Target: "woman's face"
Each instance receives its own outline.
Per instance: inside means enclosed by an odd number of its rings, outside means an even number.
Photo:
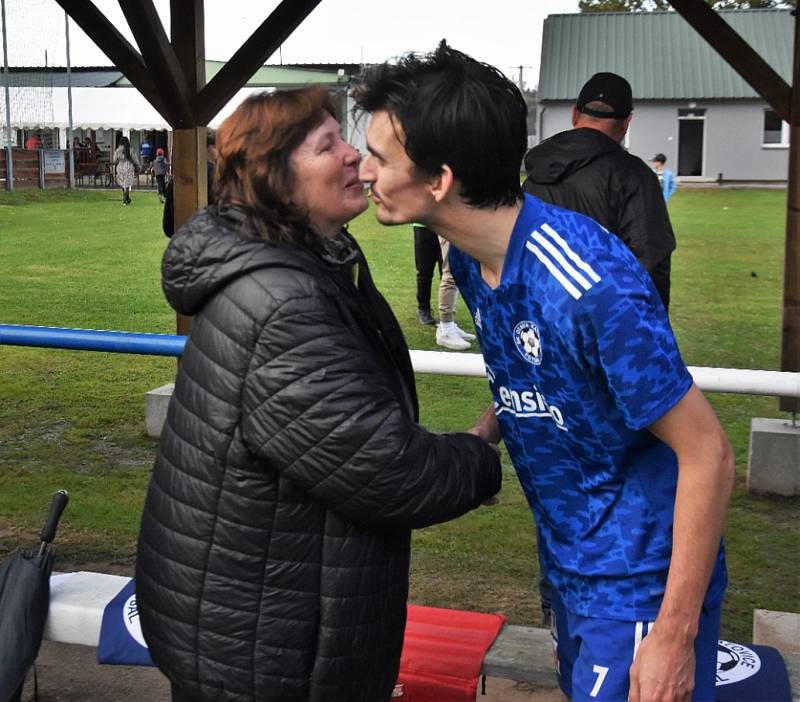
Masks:
[[[334,237],[343,225],[365,210],[368,205],[364,190],[358,176],[360,154],[341,138],[339,123],[326,112],[323,121],[310,131],[302,143],[295,149],[290,158],[294,185],[292,201],[307,212],[312,227],[322,236]]]

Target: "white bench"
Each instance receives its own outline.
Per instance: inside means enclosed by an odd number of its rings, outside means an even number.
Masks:
[[[96,647],[98,645],[104,609],[110,600],[117,595],[130,578],[121,576],[92,572],[76,572],[74,573],[56,573],[51,576],[51,590],[49,611],[43,635],[45,640]]]
[[[128,581],[128,577],[93,572],[55,573],[51,578],[51,593],[49,613],[44,632],[44,638],[51,641],[97,647],[98,643],[104,610],[109,601],[114,598]],[[556,680],[553,668],[552,643],[549,630],[510,625],[505,625],[485,657],[482,673],[489,676],[556,687]]]
[[[93,572],[62,573],[51,576],[51,597],[49,613],[44,632],[45,640],[97,647],[105,607],[130,579],[126,577]],[[482,672],[486,676],[555,687],[556,681],[553,665],[552,640],[548,629],[509,625],[505,625],[485,657]],[[800,702],[800,615],[787,613],[756,610],[754,636],[755,642],[770,645],[780,650],[786,662],[795,701]]]

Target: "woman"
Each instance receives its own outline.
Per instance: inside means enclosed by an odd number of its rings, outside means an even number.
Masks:
[[[130,150],[130,142],[128,138],[124,136],[120,139],[118,147],[115,151],[113,160],[116,165],[116,180],[118,185],[122,190],[123,199],[122,201],[124,206],[129,206],[131,202],[130,194],[130,190],[137,181],[137,174],[141,166],[137,156]]]
[[[473,434],[435,435],[418,426],[414,379],[407,348],[395,318],[374,285],[362,252],[343,226],[368,206],[357,173],[360,155],[342,140],[332,99],[322,87],[250,96],[217,132],[216,204],[198,212],[172,237],[162,264],[164,294],[178,311],[194,317],[160,443],[143,514],[137,560],[137,599],[143,630],[154,661],[173,683],[173,700],[382,702],[388,700],[397,676],[405,622],[411,529],[451,519],[477,506],[500,490],[500,469],[496,452]]]

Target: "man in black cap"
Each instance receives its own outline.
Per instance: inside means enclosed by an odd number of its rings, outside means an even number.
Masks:
[[[631,87],[627,80],[613,73],[604,72],[596,74],[584,85],[572,110],[573,129],[554,135],[529,151],[524,159],[527,177],[522,189],[543,200],[590,216],[624,241],[651,276],[665,309],[669,308],[671,254],[675,247],[675,239],[658,179],[647,164],[639,158],[630,154],[621,146],[632,117],[633,105]]]

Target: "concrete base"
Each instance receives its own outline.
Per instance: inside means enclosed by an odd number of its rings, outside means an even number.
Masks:
[[[789,675],[794,702],[800,701],[800,614],[796,613],[784,612],[756,609],[753,616],[753,644],[772,646],[780,651],[784,659]]]
[[[168,384],[147,392],[145,396],[145,416],[146,430],[148,435],[156,438],[160,437],[161,431],[167,415],[168,405],[174,389],[174,383],[168,383]]]
[[[751,431],[747,478],[748,492],[792,496],[800,495],[800,424],[793,426],[790,420],[759,418],[752,418],[751,423]]]

